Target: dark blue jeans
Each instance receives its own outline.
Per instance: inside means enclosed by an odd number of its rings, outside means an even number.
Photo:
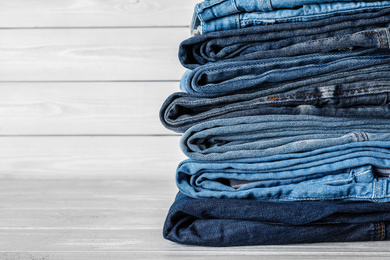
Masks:
[[[335,53],[322,53],[305,55],[299,56],[235,62],[223,62],[202,66],[186,73],[182,79],[180,86],[182,90],[195,96],[206,97],[211,97],[222,96],[232,93],[238,93],[268,89],[275,87],[282,83],[287,84],[297,80],[302,80],[306,79],[310,85],[312,78],[322,75],[324,79],[335,73],[345,72],[345,76],[349,76],[349,73],[353,74],[355,70],[362,69],[379,69],[383,66],[390,64],[390,50],[386,49],[369,49],[364,50]]]
[[[376,241],[389,239],[390,215],[390,203],[378,203],[356,202],[351,203],[331,202],[266,202],[254,200],[224,199],[192,199],[179,193],[169,212],[164,225],[163,234],[166,239],[183,244],[206,246],[233,246],[286,244],[301,243],[336,242]]]
[[[263,89],[250,93],[235,94],[208,98],[197,97],[187,93],[181,92],[173,93],[164,103],[160,111],[160,120],[165,127],[176,132],[183,132],[196,124],[210,120],[254,115],[277,114],[307,114],[340,117],[374,117],[390,118],[390,95],[390,64],[371,68],[358,70],[348,73],[334,73],[324,78],[323,75],[290,83]]]
[[[190,69],[212,62],[223,61],[239,61],[278,57],[300,55],[321,52],[325,52],[363,47],[368,48],[388,48],[387,41],[388,43],[388,28],[390,21],[390,8],[377,12],[373,12],[329,18],[317,21],[280,24],[252,27],[243,29],[217,32],[190,38],[181,43],[179,51],[179,59],[184,66]]]

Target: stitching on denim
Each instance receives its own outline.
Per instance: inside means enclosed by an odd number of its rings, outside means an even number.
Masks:
[[[390,43],[389,30],[387,29],[385,30],[384,30],[386,34],[387,38],[387,44],[390,49]]]
[[[357,142],[361,141],[360,140],[359,135],[355,132],[350,133],[353,134]]]
[[[263,13],[264,11],[265,13],[263,6],[263,4],[265,0],[259,0],[259,5]]]
[[[384,229],[385,231],[384,223],[383,222],[379,222],[381,223],[381,240],[384,240],[385,236],[384,235]]]
[[[357,8],[341,11],[339,10],[325,13],[321,14],[313,15],[295,16],[287,18],[281,19],[274,19],[272,20],[281,21],[287,21],[296,19],[307,18],[316,18],[316,17],[320,18],[326,16],[324,17],[329,17],[329,15],[336,14],[340,14],[349,13],[357,11],[363,11],[368,9],[377,8],[379,7],[365,7],[363,8]],[[249,23],[257,21],[264,22],[264,19],[250,19],[240,22],[244,24],[246,23]],[[390,5],[384,5],[380,6],[381,10],[383,8],[389,7]]]
[[[353,177],[350,177],[345,179],[339,180],[329,180],[317,181],[319,182],[314,181],[311,183],[316,184],[327,184],[338,183],[342,182],[351,181],[353,180]]]
[[[296,94],[284,96],[270,96],[266,98],[269,99],[277,99],[275,100],[283,99],[291,97],[295,97],[310,96],[322,96],[322,94],[327,93],[332,93],[339,94],[356,91],[366,90],[374,88],[385,87],[390,87],[390,85],[375,85],[377,86],[372,86],[364,88],[347,90],[341,91],[324,91],[320,93],[314,93]]]
[[[282,70],[283,72],[288,71],[288,72],[293,71],[297,71],[302,69],[302,67],[309,67],[314,68],[323,67],[327,67],[331,65],[338,64],[347,60],[351,61],[356,61],[367,60],[367,59],[376,61],[386,59],[390,57],[389,55],[379,55],[368,58],[364,56],[354,56],[334,55],[337,57],[341,56],[341,59],[331,61],[327,63],[321,64],[310,64],[304,65],[297,67],[293,67],[280,69],[276,69],[263,73],[263,75],[268,75],[272,73],[276,70]],[[221,66],[224,72],[233,70],[242,69],[252,68],[255,66],[261,66],[265,67],[266,66],[279,64],[282,59],[276,59],[276,61],[269,64],[268,63],[260,62],[249,65],[234,67],[229,63],[228,65],[222,64],[224,66]],[[206,73],[219,72],[221,71],[221,68],[217,68],[213,69],[200,69],[193,74],[198,74],[197,77]],[[307,61],[311,60],[320,55],[313,56],[301,59],[300,62]],[[242,79],[251,79],[254,77],[251,75],[246,76],[240,78]],[[295,59],[289,63],[296,63]],[[229,69],[224,69],[227,67]],[[192,77],[195,78],[195,75]]]
[[[373,185],[373,191],[371,199],[376,202],[375,198],[376,190],[376,180],[374,180]]]
[[[366,141],[369,141],[369,137],[367,133],[366,132],[362,132],[362,133],[364,136]]]
[[[292,197],[282,196],[278,196],[279,199],[283,199],[298,200],[303,201],[320,200],[327,199],[327,197],[307,197],[307,196],[303,198]],[[345,196],[333,197],[329,197],[329,199],[336,200],[340,199],[357,198],[366,199],[370,199],[375,202],[377,202],[377,200],[372,198],[373,197],[369,195],[367,196],[349,195]],[[269,197],[265,197],[263,196],[258,198],[268,198],[269,200]],[[390,197],[389,195],[384,198],[388,198]]]
[[[381,31],[383,31],[384,30],[380,30],[378,31],[367,31],[363,32],[355,33],[348,35],[336,37],[331,37],[319,40],[315,40],[304,42],[301,43],[303,44],[312,43],[325,41],[329,40],[333,40],[338,39],[350,37],[355,35],[364,34],[373,34],[377,33]],[[292,46],[294,45],[289,45]],[[300,44],[299,42],[298,44]],[[380,35],[379,36],[380,38]]]
[[[376,33],[377,33],[381,44],[381,48],[383,48],[383,43],[382,38],[380,32],[381,31],[376,31]]]
[[[237,0],[232,0],[230,1],[231,5],[236,12],[239,13],[240,13],[240,11],[237,6],[236,1]]]
[[[342,180],[333,181],[331,180],[315,182],[313,183],[317,184],[322,183],[322,184],[329,183],[327,184],[336,183],[348,181],[353,181],[354,177],[355,177],[369,173],[372,170],[366,170],[366,171],[356,174],[352,174],[354,175],[350,177]]]
[[[270,11],[274,10],[272,9],[271,0],[266,0],[267,2],[267,6],[268,4],[269,11]]]
[[[374,241],[378,241],[379,239],[379,233],[380,235],[379,228],[379,222],[376,222],[374,226]]]
[[[229,107],[224,109],[223,112],[226,113],[234,111],[238,109],[245,108],[252,108],[262,104],[267,105],[272,104],[276,104],[280,103],[280,100],[276,101],[269,101],[263,100],[258,102],[252,103],[249,107],[247,104],[243,105],[238,105]],[[205,117],[204,115],[198,114],[198,116],[194,116],[193,115],[192,120],[197,120],[197,118],[208,118],[216,115],[220,115],[222,113],[217,111],[216,112],[210,113]],[[189,121],[185,119],[168,120],[167,118],[167,122],[169,122],[179,124],[179,123]],[[311,99],[308,98],[307,97],[305,101],[311,101],[315,100],[328,99],[326,98],[319,97],[315,97]],[[192,101],[192,104],[196,105],[204,101],[200,100],[197,100],[199,101]],[[382,94],[385,92],[381,92],[380,91],[371,93],[369,94]],[[341,99],[344,97],[333,97],[333,99]],[[170,111],[168,107],[166,111]],[[171,107],[174,105],[172,104],[169,106]],[[382,86],[385,87],[390,87],[390,86]]]

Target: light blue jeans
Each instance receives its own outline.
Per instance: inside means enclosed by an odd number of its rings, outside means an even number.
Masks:
[[[206,161],[234,160],[241,159],[257,160],[259,158],[270,156],[279,156],[293,159],[298,154],[328,148],[335,152],[351,147],[375,147],[382,142],[390,141],[390,119],[374,118],[328,117],[309,115],[260,115],[258,116],[251,116],[212,120],[197,124],[187,130],[182,137],[180,144],[182,151],[191,159]]]
[[[176,179],[179,190],[188,196],[195,198],[228,198],[251,199],[274,201],[304,201],[319,200],[324,201],[331,200],[354,201],[390,202],[390,192],[389,180],[390,172],[390,141],[370,142],[370,146],[362,147],[356,144],[339,146],[337,151],[332,148],[319,149],[314,151],[295,154],[295,157],[291,156],[277,155],[259,158],[251,161],[227,161],[209,162],[190,160],[186,160],[179,165]]]
[[[212,1],[205,1],[196,5],[191,25],[192,34],[203,34],[211,32],[243,28],[252,26],[277,23],[305,21],[311,21],[341,15],[345,15],[375,11],[385,8],[390,7],[390,1],[354,2],[326,1],[326,3],[318,3],[319,1],[310,0],[298,1],[275,1],[267,0],[263,1],[237,0],[216,0]],[[282,8],[291,8],[289,9],[280,9]]]

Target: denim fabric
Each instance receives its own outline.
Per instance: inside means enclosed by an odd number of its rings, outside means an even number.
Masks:
[[[202,246],[230,246],[263,245],[326,242],[344,242],[389,240],[390,203],[376,203],[356,202],[352,203],[332,202],[266,202],[254,200],[222,199],[192,199],[179,193],[169,211],[164,225],[163,234],[165,238],[178,243]]]
[[[179,58],[182,64],[187,68],[192,69],[210,62],[215,62],[224,60],[231,61],[238,61],[277,57],[289,56],[344,49],[354,47],[368,47],[389,48],[384,42],[388,42],[388,32],[385,30],[381,30],[376,34],[376,29],[389,27],[390,19],[390,8],[376,12],[360,14],[339,17],[329,18],[323,20],[303,23],[291,23],[260,26],[236,30],[217,32],[189,38],[181,43],[179,51]]]
[[[390,118],[390,94],[390,67],[381,71],[377,66],[373,72],[371,67],[367,70],[356,70],[347,77],[337,78],[344,73],[332,73],[333,79],[329,79],[324,83],[320,77],[310,79],[311,83],[306,85],[305,80],[258,91],[251,93],[237,94],[211,98],[195,97],[187,93],[177,92],[168,97],[162,106],[160,112],[160,120],[165,127],[177,132],[184,132],[192,126],[201,122],[218,119],[255,115],[276,114],[307,114],[338,117],[374,117]],[[285,89],[294,89],[289,91]]]
[[[272,157],[259,159],[259,162],[209,162],[203,162],[188,160],[181,163],[177,170],[177,186],[182,193],[193,198],[220,198],[253,199],[271,201],[308,201],[312,200],[329,201],[333,200],[354,201],[390,202],[390,156],[390,141],[372,143],[372,147],[354,147],[342,146],[346,150],[333,151],[329,149],[321,149],[322,155],[317,150],[315,155],[284,160],[272,161]]]
[[[268,12],[280,9],[289,9],[311,4],[320,4],[336,2],[354,2],[351,0],[326,0],[324,1],[314,0],[248,0],[205,0],[195,6],[194,14],[194,18],[203,21],[209,21],[214,19],[223,17],[228,16],[234,14],[245,12]],[[377,0],[366,0],[363,2],[377,2]],[[360,0],[355,2],[361,2]],[[351,3],[345,3],[349,5]]]
[[[293,9],[289,9],[277,10],[269,12],[244,12],[226,16],[206,21],[202,21],[200,16],[196,14],[196,9],[191,26],[192,32],[194,34],[204,34],[216,31],[220,31],[245,28],[246,27],[276,23],[297,22],[303,22],[317,20],[337,16],[342,16],[365,12],[377,11],[390,6],[390,1],[378,1],[374,2],[347,2],[321,3],[305,5],[301,7]],[[208,18],[213,18],[209,16]]]
[[[296,154],[324,148],[330,148],[337,152],[342,145],[363,147],[374,146],[379,142],[390,141],[390,119],[370,118],[352,118],[324,117],[308,115],[260,115],[207,121],[196,125],[187,130],[182,137],[180,144],[182,151],[190,158],[198,160],[214,161],[221,160],[231,160],[249,158],[255,159],[260,157],[285,154],[293,157]]]
[[[389,64],[390,60],[390,51],[385,49],[380,50],[376,49],[354,51],[339,53],[324,53],[314,54],[292,57],[288,57],[249,61],[217,63],[199,67],[192,71],[188,71],[182,78],[180,86],[182,90],[195,96],[208,97],[222,96],[231,93],[237,93],[245,91],[254,91],[264,88],[270,88],[281,83],[289,83],[292,81],[300,79],[309,79],[316,76],[321,75],[325,77],[337,72],[344,72],[384,65]]]

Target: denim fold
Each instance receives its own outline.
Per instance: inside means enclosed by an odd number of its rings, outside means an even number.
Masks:
[[[303,80],[288,84],[281,84],[280,86],[249,93],[225,95],[225,96],[205,98],[193,96],[183,92],[177,92],[170,95],[163,104],[160,111],[160,120],[165,127],[176,132],[182,132],[199,123],[211,120],[255,115],[278,114],[305,114],[321,116],[344,117],[367,117],[390,118],[390,107],[389,103],[390,97],[390,67],[387,65],[382,68],[364,70],[357,70],[347,76],[342,73],[332,74],[332,79],[327,78],[326,82],[320,77],[308,80]]]
[[[251,116],[212,120],[197,124],[186,131],[181,138],[180,147],[186,156],[192,159],[208,161],[243,159],[248,158],[257,158],[267,156],[285,154],[293,156],[295,154],[329,147],[336,151],[343,145],[354,145],[365,147],[373,145],[378,141],[390,141],[390,119],[374,118],[328,117],[308,115],[261,115],[259,116]]]
[[[206,34],[211,32],[247,28],[245,27],[259,26],[280,23],[292,23],[307,22],[338,16],[343,16],[360,13],[364,13],[377,11],[386,8],[390,6],[390,1],[354,2],[338,2],[326,3],[318,2],[314,4],[306,4],[302,6],[291,9],[285,9],[266,12],[246,12],[245,10],[236,12],[236,14],[223,16],[214,12],[215,16],[221,16],[213,18],[211,14],[204,8],[203,17],[208,16],[206,20],[202,20],[202,16],[197,14],[199,10],[195,9],[194,15],[191,24],[191,29],[193,34]],[[213,6],[212,9],[216,9],[217,6]],[[236,2],[240,3],[241,1]]]
[[[345,72],[348,77],[348,72],[352,72],[359,69],[368,69],[380,66],[387,66],[390,61],[390,49],[366,49],[368,50],[351,51],[339,53],[321,53],[290,57],[276,58],[250,61],[232,62],[224,62],[207,65],[199,67],[191,71],[187,71],[183,77],[180,84],[181,90],[195,96],[204,97],[212,97],[221,96],[233,93],[252,92],[262,89],[274,87],[282,83],[287,84],[297,80],[309,79],[320,75],[324,78],[333,75],[331,74]]]
[[[341,202],[319,202],[311,201],[290,203],[286,202],[267,202],[255,200],[221,199],[193,199],[179,193],[169,211],[163,229],[163,235],[166,239],[183,244],[220,247],[228,246],[268,245],[301,243],[336,242],[376,241],[389,240],[390,203],[378,203],[356,202],[351,203]]]
[[[306,157],[286,158],[279,158],[275,156],[267,156],[263,158],[254,159],[250,161],[210,162],[191,160],[186,160],[178,166],[176,179],[178,188],[183,194],[195,198],[217,198],[240,199],[251,199],[269,201],[288,201],[292,202],[299,201],[367,201],[381,203],[390,201],[390,160],[389,141],[372,143],[367,147],[351,146],[345,145],[341,146],[344,150],[319,149],[318,151],[306,152]]]
[[[390,19],[390,7],[377,12],[359,14],[330,18],[318,21],[299,23],[278,24],[263,26],[259,26],[235,30],[217,32],[196,36],[183,41],[180,45],[179,52],[179,59],[183,66],[189,69],[193,69],[199,66],[220,61],[241,61],[288,56],[301,55],[319,52],[340,51],[353,48],[388,48],[384,42],[388,42],[388,30]]]

